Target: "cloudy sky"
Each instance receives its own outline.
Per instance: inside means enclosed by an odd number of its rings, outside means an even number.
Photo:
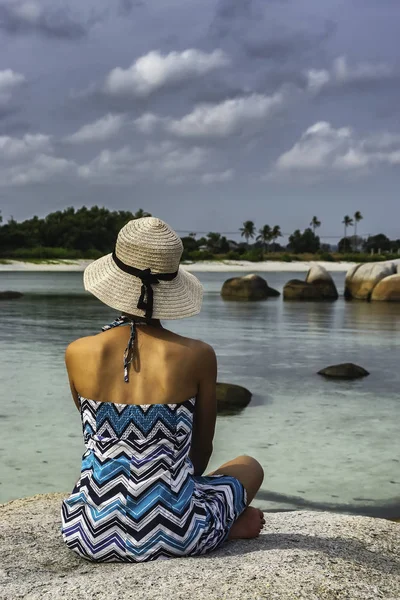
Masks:
[[[360,210],[365,217],[359,227],[360,234],[383,232],[392,237],[400,238],[400,46],[399,42],[400,4],[398,0],[139,0],[0,0],[0,208],[4,218],[22,219],[71,206],[99,204],[110,208],[135,210],[142,207],[182,231],[236,231],[245,218],[254,220],[258,226],[279,224],[284,232],[306,227],[314,214],[321,220],[320,237],[341,236],[343,216]]]

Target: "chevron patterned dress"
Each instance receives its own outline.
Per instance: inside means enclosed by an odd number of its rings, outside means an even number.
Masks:
[[[188,457],[191,443],[195,398],[176,404],[131,405],[97,401],[79,397],[84,439],[86,450],[83,455],[80,476],[69,497],[63,500],[61,510],[61,531],[63,539],[69,548],[81,557],[93,562],[139,562],[183,556],[204,554],[217,548],[227,539],[231,526],[246,507],[246,490],[236,478],[228,476],[194,476],[193,464]]]

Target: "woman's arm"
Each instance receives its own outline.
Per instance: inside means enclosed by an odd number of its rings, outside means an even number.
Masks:
[[[206,344],[202,344],[199,354],[198,366],[199,370],[199,378],[198,391],[195,408],[192,441],[191,448],[189,456],[193,464],[195,475],[202,475],[206,468],[212,453],[217,411],[216,391],[217,371],[217,362],[215,353],[212,347]]]
[[[72,342],[67,348],[65,354],[65,362],[69,381],[71,392],[73,400],[79,412],[80,410],[79,402],[78,398],[78,394],[73,383],[72,374],[74,363],[76,359],[75,350],[75,342]]]

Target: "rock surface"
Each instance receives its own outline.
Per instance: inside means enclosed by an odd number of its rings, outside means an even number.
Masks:
[[[20,292],[12,291],[0,291],[0,300],[18,299],[19,298],[23,296],[24,295]]]
[[[383,279],[396,273],[397,271],[397,263],[390,261],[361,264],[351,268],[347,273],[345,283],[345,298],[349,299],[370,300],[373,291],[376,285]]]
[[[331,276],[325,268],[319,265],[314,265],[310,268],[305,281],[297,280],[291,280],[284,286],[284,300],[334,300],[338,299],[338,294],[336,286]]]
[[[394,274],[383,279],[375,286],[372,292],[371,299],[373,301],[381,301],[400,302],[400,274]]]
[[[269,297],[275,297],[280,296],[280,292],[269,287],[267,281],[263,278],[254,274],[249,274],[243,277],[229,278],[223,285],[221,292],[222,298],[229,300],[247,300],[251,301],[258,300],[263,300]]]
[[[251,392],[244,387],[232,384],[222,383],[217,383],[217,396],[218,412],[228,412],[232,411],[235,412],[244,408],[248,405],[252,397]]]
[[[213,553],[203,557],[176,559],[139,564],[105,563],[94,564],[79,558],[64,545],[60,531],[61,500],[69,494],[47,494],[8,503],[0,507],[0,554],[0,600],[14,600],[23,598],[29,600],[118,600],[133,598],[144,600],[259,600],[295,599],[316,600],[375,600],[382,598],[394,600],[400,598],[400,525],[384,520],[315,512],[290,512],[267,514],[264,532],[258,539],[229,542]]]
[[[355,379],[364,377],[369,375],[369,372],[362,367],[359,366],[352,363],[343,363],[336,365],[330,366],[326,368],[319,371],[318,374],[322,375],[326,377],[345,379]]]

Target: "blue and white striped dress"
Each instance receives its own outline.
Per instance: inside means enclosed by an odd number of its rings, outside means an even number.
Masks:
[[[83,455],[80,476],[69,497],[63,500],[61,510],[63,539],[69,548],[85,559],[98,562],[138,562],[182,556],[205,554],[217,548],[227,539],[231,526],[246,507],[246,490],[236,478],[229,476],[194,476],[194,468],[189,456],[191,444],[195,398],[176,404],[131,405],[97,401],[79,396],[84,439],[86,450]]]

